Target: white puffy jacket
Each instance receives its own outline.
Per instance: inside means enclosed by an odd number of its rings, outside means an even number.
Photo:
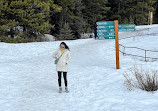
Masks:
[[[66,72],[68,71],[68,65],[71,59],[70,51],[67,49],[64,50],[63,55],[62,55],[61,50],[59,49],[53,55],[54,58],[55,56],[60,59],[59,60],[58,63],[56,64],[56,69],[57,71]],[[62,55],[62,56],[61,55]],[[61,56],[61,57],[60,56]],[[59,57],[60,57],[60,58]]]

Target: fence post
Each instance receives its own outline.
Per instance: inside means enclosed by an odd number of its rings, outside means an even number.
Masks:
[[[124,57],[126,55],[125,52],[125,46],[124,48],[123,53]]]
[[[147,62],[146,57],[146,49],[145,52],[145,62]]]

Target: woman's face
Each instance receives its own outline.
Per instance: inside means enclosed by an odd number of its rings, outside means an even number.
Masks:
[[[60,47],[61,49],[65,49],[65,45],[61,44]]]

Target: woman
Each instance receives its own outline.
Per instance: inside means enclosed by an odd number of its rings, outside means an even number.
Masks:
[[[63,42],[60,44],[60,48],[54,53],[54,58],[59,61],[58,62],[57,61],[56,68],[58,75],[59,92],[60,94],[62,91],[61,82],[62,72],[63,74],[65,86],[65,90],[68,94],[69,90],[68,92],[67,81],[67,79],[68,65],[71,59],[71,57],[70,53],[69,48],[66,44],[67,43]]]

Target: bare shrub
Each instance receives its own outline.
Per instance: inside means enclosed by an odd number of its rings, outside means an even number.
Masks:
[[[152,70],[149,72],[150,71],[145,71],[141,68],[140,70],[139,68],[135,66],[134,68],[130,69],[130,71],[134,77],[133,78],[129,76],[130,75],[125,72],[124,74],[123,74],[125,78],[125,85],[126,85],[128,90],[132,90],[134,88],[138,88],[149,92],[156,91],[158,90],[158,71],[156,70]]]

